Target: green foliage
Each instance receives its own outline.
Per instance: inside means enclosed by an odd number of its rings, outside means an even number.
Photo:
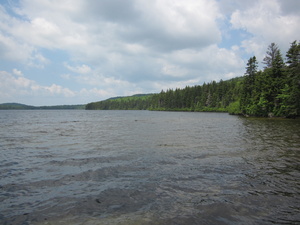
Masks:
[[[98,102],[90,103],[86,105],[86,109],[113,110],[127,110],[132,109],[137,110],[145,110],[172,111],[204,111],[227,112],[227,108],[232,101],[237,101],[241,87],[241,82],[242,78],[235,78],[227,81],[213,82],[192,87],[187,86],[183,89],[170,89],[166,91],[162,91],[158,94],[144,95],[110,99]]]
[[[120,97],[112,98],[102,101],[90,103],[86,105],[86,109],[89,110],[144,110],[149,108],[149,99],[151,98],[152,94],[140,94],[142,95],[137,95],[124,97]]]
[[[155,95],[153,103],[154,103],[153,108],[164,108],[168,110],[193,111],[211,111],[222,112],[227,111],[226,108],[232,102],[237,100],[239,95],[241,83],[241,78],[235,78],[230,80],[217,82],[205,83],[201,86],[198,85],[193,87],[188,86],[183,89],[178,89],[174,90],[170,89],[165,92],[163,91],[159,94]]]
[[[286,54],[287,57],[286,64],[282,57],[281,53],[276,44],[272,43],[269,47],[267,52],[267,56],[264,60],[266,65],[267,65],[263,71],[255,72],[251,74],[249,69],[254,58],[250,58],[248,63],[246,73],[242,87],[240,107],[243,114],[251,116],[267,116],[272,115],[280,117],[293,117],[300,116],[300,59],[299,61],[300,45],[295,40]]]
[[[286,83],[289,85],[289,96],[286,100],[288,107],[286,111],[290,118],[291,117],[299,116],[300,112],[300,44],[295,41],[291,44],[291,45],[286,55],[287,59],[287,78],[288,78]]]
[[[240,106],[240,102],[238,99],[237,101],[230,103],[228,107],[227,108],[228,113],[233,115],[237,115],[241,113]]]

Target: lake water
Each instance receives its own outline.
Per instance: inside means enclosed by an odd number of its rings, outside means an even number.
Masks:
[[[0,224],[83,224],[87,225],[102,224],[220,224],[300,224],[300,120],[268,119],[246,118],[220,113],[156,112],[146,111],[67,111],[69,110],[37,111],[0,111]]]

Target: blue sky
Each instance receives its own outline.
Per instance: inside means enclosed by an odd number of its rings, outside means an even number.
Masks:
[[[294,0],[144,0],[101,0],[97,1],[77,0],[0,0],[0,103],[16,102],[35,106],[69,104],[83,104],[116,96],[125,96],[140,93],[156,93],[169,88],[181,88],[215,80],[226,79],[244,75],[247,60],[254,55],[261,62],[270,43],[275,42],[280,48],[284,56],[292,41],[300,39],[300,0]]]

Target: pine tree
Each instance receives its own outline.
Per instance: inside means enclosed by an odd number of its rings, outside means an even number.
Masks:
[[[257,74],[258,63],[255,56],[249,58],[247,65],[244,79],[242,92],[241,95],[241,109],[243,114],[252,115],[253,115],[256,113],[253,109],[252,104],[253,106],[253,101],[252,97],[254,88],[255,78],[256,72]]]
[[[272,43],[268,46],[267,54],[263,60],[263,63],[267,65],[266,66],[265,68],[271,68],[273,65],[273,61],[275,60],[276,56],[278,53],[279,49],[277,45],[278,44]]]
[[[283,97],[285,97],[285,113],[287,117],[292,117],[299,116],[300,114],[300,44],[295,41],[293,42],[292,42],[290,47],[286,55],[287,71],[287,85],[285,88],[288,95]]]
[[[296,39],[294,42],[292,42],[290,47],[287,53],[286,54],[286,58],[287,58],[286,62],[289,68],[295,68],[299,65],[300,59],[300,52],[299,54],[300,48],[300,42],[298,45]]]

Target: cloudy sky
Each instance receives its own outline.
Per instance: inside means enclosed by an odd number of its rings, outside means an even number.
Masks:
[[[291,42],[300,38],[300,0],[125,0],[0,0],[0,103],[15,102],[38,106],[44,105],[79,104],[102,100],[116,96],[125,96],[140,93],[157,93],[164,89],[190,86],[221,79],[225,80],[244,75],[246,61],[254,54],[261,62],[270,43],[274,42],[278,44],[284,56]]]

